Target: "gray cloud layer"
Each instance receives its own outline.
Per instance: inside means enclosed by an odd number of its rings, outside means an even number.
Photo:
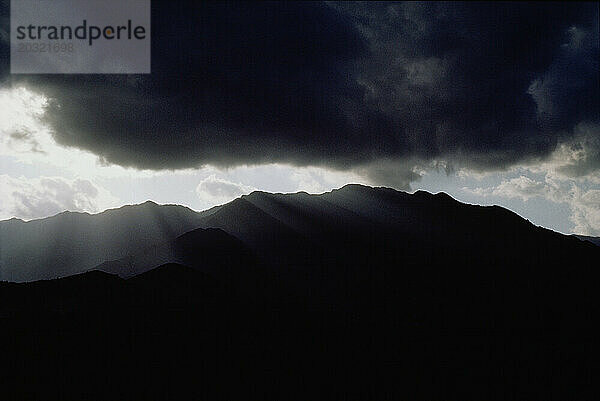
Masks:
[[[326,165],[337,168],[364,167],[375,180],[409,182],[419,177],[414,167],[435,160],[482,170],[504,168],[518,162],[548,156],[559,144],[572,140],[577,124],[599,122],[598,5],[593,3],[433,3],[359,4],[285,3],[237,4],[153,1],[152,74],[147,76],[47,76],[7,77],[7,42],[0,49],[5,84],[26,84],[52,98],[46,117],[59,143],[90,150],[109,163],[152,169],[175,169],[210,164],[225,166],[269,162],[285,162],[301,165]],[[591,154],[598,155],[598,132],[591,132],[585,142]],[[597,169],[598,157],[591,157],[585,169]]]

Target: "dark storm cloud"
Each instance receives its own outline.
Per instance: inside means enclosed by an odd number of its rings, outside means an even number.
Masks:
[[[341,168],[373,165],[375,177],[388,176],[381,165],[406,165],[406,161],[425,163],[433,159],[480,169],[503,168],[521,160],[548,155],[558,143],[568,140],[579,122],[598,122],[598,5],[591,3],[510,4],[484,3],[330,4],[316,3],[222,3],[153,1],[151,76],[46,76],[12,77],[12,83],[25,82],[53,99],[47,114],[57,142],[90,150],[109,163],[153,169],[176,169],[206,164],[229,165],[269,162],[288,162],[299,165],[318,164]]]

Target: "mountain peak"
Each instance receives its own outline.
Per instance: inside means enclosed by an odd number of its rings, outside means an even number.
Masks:
[[[0,220],[0,224],[1,223],[18,224],[25,223],[25,221],[21,219],[14,217],[11,218],[6,220]]]
[[[338,189],[335,189],[331,192],[336,191],[349,191],[372,190],[377,189],[377,187],[373,187],[361,184],[355,183],[350,183],[345,185]]]
[[[421,197],[426,197],[435,199],[443,201],[447,201],[458,202],[458,201],[448,194],[444,192],[431,193],[431,192],[424,190],[416,190],[413,195],[415,195]]]

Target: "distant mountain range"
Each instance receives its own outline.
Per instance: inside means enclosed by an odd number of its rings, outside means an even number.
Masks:
[[[171,240],[184,233],[197,227],[204,213],[198,213],[186,207],[171,205],[158,205],[152,202],[146,202],[142,204],[113,209],[94,215],[84,213],[64,212],[52,217],[26,222],[15,219],[0,222],[0,279],[12,281],[29,281],[62,277],[84,272],[105,261],[123,257],[144,246],[167,240]]]
[[[96,215],[73,212],[64,212],[53,217],[26,222],[16,219],[0,221],[0,280],[20,282],[61,277],[96,269],[128,277],[150,269],[164,263],[181,261],[182,255],[177,254],[174,241],[184,233],[200,228],[218,228],[241,241],[247,247],[270,264],[282,262],[289,266],[301,267],[318,252],[333,250],[331,241],[370,241],[383,235],[396,235],[405,242],[424,241],[438,247],[451,238],[472,241],[488,240],[500,244],[511,238],[496,238],[501,228],[512,237],[520,233],[539,233],[573,243],[573,239],[535,226],[506,209],[461,204],[443,193],[433,195],[419,190],[413,195],[385,188],[374,188],[358,185],[348,185],[343,188],[319,195],[310,195],[306,193],[282,194],[255,192],[226,204],[198,213],[186,207],[174,205],[158,205],[152,202],[112,209]],[[582,240],[600,244],[600,238],[577,236]],[[213,239],[203,238],[204,243],[209,244]]]
[[[228,399],[590,399],[592,354],[598,300],[597,273],[600,249],[592,239],[564,235],[536,226],[505,208],[465,205],[444,194],[406,193],[384,188],[351,185],[320,195],[255,192],[199,214],[185,207],[145,203],[96,214],[68,213],[29,222],[11,220],[0,222],[0,273],[3,281],[39,281],[24,283],[0,283],[0,348],[7,366],[14,367],[4,382],[16,399],[42,398],[81,399],[165,398]]]

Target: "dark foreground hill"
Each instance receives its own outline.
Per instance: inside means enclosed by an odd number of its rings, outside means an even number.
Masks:
[[[0,284],[1,345],[9,371],[3,390],[21,398],[102,399],[160,398],[177,399],[591,399],[594,334],[598,300],[596,272],[600,249],[588,242],[540,228],[503,208],[464,205],[443,194],[419,192],[412,195],[388,189],[351,185],[322,195],[294,194],[287,195],[256,192],[194,218],[194,230],[153,241],[126,240],[121,247],[132,251],[98,267],[113,274],[94,271],[58,280]]]

